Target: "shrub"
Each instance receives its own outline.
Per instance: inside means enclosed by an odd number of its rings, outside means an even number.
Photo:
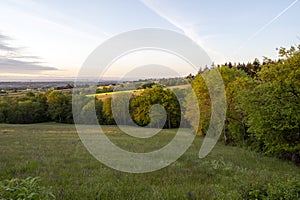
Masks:
[[[279,182],[262,184],[263,183],[256,183],[251,185],[245,190],[244,191],[244,199],[260,199],[264,200],[279,199],[292,200],[296,199],[300,199],[300,182],[299,180],[291,179],[292,180],[283,181]]]
[[[46,188],[39,185],[40,181],[41,180],[37,177],[29,177],[25,179],[21,179],[15,178],[9,180],[7,179],[0,182],[0,199],[11,199],[9,200],[16,199],[20,200],[27,199],[25,200],[51,199],[55,199],[55,196],[50,192],[46,190]]]

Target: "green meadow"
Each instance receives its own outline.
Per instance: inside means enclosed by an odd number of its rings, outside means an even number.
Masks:
[[[203,138],[197,136],[194,142],[183,156],[169,166],[158,171],[142,174],[135,174],[125,173],[109,168],[98,161],[86,150],[77,134],[74,125],[51,123],[42,124],[15,125],[9,124],[0,124],[0,180],[6,179],[34,177],[40,177],[40,184],[54,195],[56,199],[262,199],[265,195],[272,199],[284,198],[282,199],[294,199],[299,197],[300,185],[300,168],[291,163],[262,155],[244,148],[225,146],[222,142],[218,143],[210,154],[203,159],[197,158]],[[145,140],[133,138],[124,134],[115,126],[103,126],[104,133],[116,144],[126,150],[137,152],[145,152],[160,148],[168,143],[176,133],[176,129],[170,129],[161,131],[158,136]]]

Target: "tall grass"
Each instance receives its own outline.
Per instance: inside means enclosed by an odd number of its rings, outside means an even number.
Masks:
[[[133,174],[120,172],[109,168],[93,158],[81,143],[73,125],[49,123],[47,124],[23,125],[0,125],[0,180],[16,178],[41,177],[40,184],[50,189],[57,199],[256,199],[281,196],[287,199],[299,198],[300,194],[300,169],[291,163],[278,160],[274,158],[266,157],[243,148],[225,146],[220,142],[205,159],[198,159],[198,152],[203,141],[201,137],[197,137],[186,153],[179,159],[166,168],[154,172],[143,174]],[[166,145],[173,137],[177,130],[164,130],[160,135],[149,140],[135,139],[121,133],[116,126],[105,126],[104,130],[112,141],[122,148],[136,152],[148,152]]]

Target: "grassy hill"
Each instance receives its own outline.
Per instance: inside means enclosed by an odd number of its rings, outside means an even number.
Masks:
[[[106,100],[104,99],[109,98],[113,96],[111,95],[126,93],[132,93],[136,95],[142,94],[141,93],[145,90],[143,89],[137,89],[135,90],[129,90],[121,91],[107,92],[95,94],[89,95],[87,96],[95,96],[100,100]],[[188,83],[187,85],[182,85],[170,86],[166,87],[172,90],[177,89],[185,89],[191,86]]]
[[[24,125],[14,125],[0,124],[0,179],[10,179],[14,177],[22,178],[39,176],[42,180],[42,184],[51,190],[57,199],[254,199],[268,195],[275,198],[284,195],[293,199],[300,191],[300,169],[290,163],[273,158],[266,157],[242,148],[225,146],[221,143],[217,144],[211,153],[205,159],[199,159],[198,154],[203,138],[197,137],[187,152],[177,161],[164,169],[154,172],[143,174],[135,174],[123,173],[109,168],[99,162],[90,155],[81,142],[76,132],[74,125],[48,123],[46,124]],[[173,138],[177,130],[164,130],[156,137],[145,140],[132,138],[124,134],[115,126],[105,126],[104,131],[114,143],[125,149],[136,152],[147,152],[165,145]]]

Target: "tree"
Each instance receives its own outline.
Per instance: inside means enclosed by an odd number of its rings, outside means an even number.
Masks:
[[[117,124],[122,125],[130,125],[130,116],[131,118],[129,111],[129,105],[131,94],[132,93],[125,92],[121,92],[123,93],[119,93],[113,94],[111,102],[112,106],[112,111],[114,115],[114,119]]]
[[[48,112],[52,120],[58,122],[69,123],[73,123],[72,112],[71,96],[68,94],[64,94],[58,91],[51,91],[47,96]]]
[[[237,144],[246,139],[246,128],[244,116],[244,112],[239,112],[236,108],[236,102],[233,100],[237,94],[238,91],[249,85],[252,80],[252,78],[247,75],[244,71],[239,70],[236,68],[229,68],[225,66],[221,66],[219,70],[221,74],[226,91],[226,97],[227,105],[225,125],[223,131],[223,137],[225,144]]]
[[[300,111],[299,107],[300,103],[300,53],[298,48],[297,52],[294,47],[289,50],[281,48],[279,53],[283,59],[276,62],[271,62],[262,66],[261,71],[258,73],[259,83],[254,89],[246,89],[240,93],[240,108],[246,113],[248,130],[253,135],[253,145],[259,150],[271,155],[276,155],[280,157],[299,161],[300,157],[300,127],[299,123],[300,119]]]
[[[206,70],[201,74],[196,75],[192,83],[192,86],[198,101],[199,108],[200,114],[200,120],[198,125],[197,121],[198,123],[197,117],[198,119],[197,113],[194,109],[196,104],[195,99],[192,94],[188,94],[186,99],[185,108],[186,110],[185,117],[190,123],[194,128],[198,127],[198,130],[196,130],[198,135],[205,135],[209,125],[211,114],[211,104],[209,92],[207,86],[203,77],[202,74],[206,74],[209,73],[209,70]]]
[[[111,106],[111,102],[112,98],[106,98],[103,103],[103,112],[105,120],[105,124],[109,125],[114,124],[115,124],[113,117],[112,109]]]
[[[151,110],[150,108],[149,116],[151,120],[149,126],[151,127],[162,128],[164,124],[163,123],[166,119],[166,114],[164,109],[165,108],[158,104],[154,104],[156,105],[152,105]]]
[[[0,123],[7,123],[8,121],[7,122],[8,118],[8,112],[10,108],[9,103],[8,105],[7,101],[4,100],[0,100]]]
[[[150,122],[150,117],[149,115],[150,109],[153,105],[158,104],[164,108],[166,112],[166,124],[163,126],[166,128],[171,128],[178,127],[180,123],[180,119],[181,113],[179,103],[175,94],[170,90],[160,85],[157,85],[146,89],[139,95],[133,97],[130,102],[130,113],[133,119],[137,124],[141,126],[147,126]],[[152,114],[158,114],[157,110]]]
[[[103,101],[99,100],[100,99],[95,98],[95,107],[96,115],[98,119],[98,121],[100,124],[104,124],[104,119],[105,121],[103,110]]]
[[[207,77],[206,81],[210,81],[215,89],[214,95],[218,95],[219,91],[218,85],[219,83],[214,83],[213,76],[215,72],[214,70],[218,70],[222,77],[224,86],[225,86],[227,99],[227,108],[225,125],[223,134],[225,142],[229,142],[231,137],[230,132],[234,130],[230,128],[235,124],[235,126],[243,126],[240,123],[240,117],[236,112],[234,102],[232,101],[233,95],[233,82],[240,78],[248,78],[247,74],[229,64],[229,66],[223,66],[209,70],[207,70],[200,75],[200,74],[197,75],[192,83],[194,91],[197,97],[200,111],[200,119],[199,124],[195,124],[197,120],[195,108],[195,101],[191,94],[187,96],[186,103],[186,111],[185,116],[194,128],[198,126],[198,135],[205,135],[209,126],[211,117],[211,98],[210,93],[214,91],[209,91],[206,83],[203,77],[205,76]]]
[[[199,117],[201,117],[197,114],[200,114],[196,111],[194,106],[199,104],[197,97],[194,96],[193,93],[190,92],[186,97],[185,99],[184,106],[184,117],[186,120],[195,131],[197,131],[197,134],[201,135],[204,133],[201,131],[202,127],[198,129],[199,121]]]
[[[245,90],[252,90],[258,83],[253,78],[249,77],[237,77],[233,82],[229,83],[226,89],[227,105],[228,107],[226,115],[226,123],[224,131],[224,135],[225,143],[235,145],[245,145],[249,137],[248,127],[246,123],[246,115],[244,111],[239,106],[239,102],[244,101],[245,95],[240,94]]]

